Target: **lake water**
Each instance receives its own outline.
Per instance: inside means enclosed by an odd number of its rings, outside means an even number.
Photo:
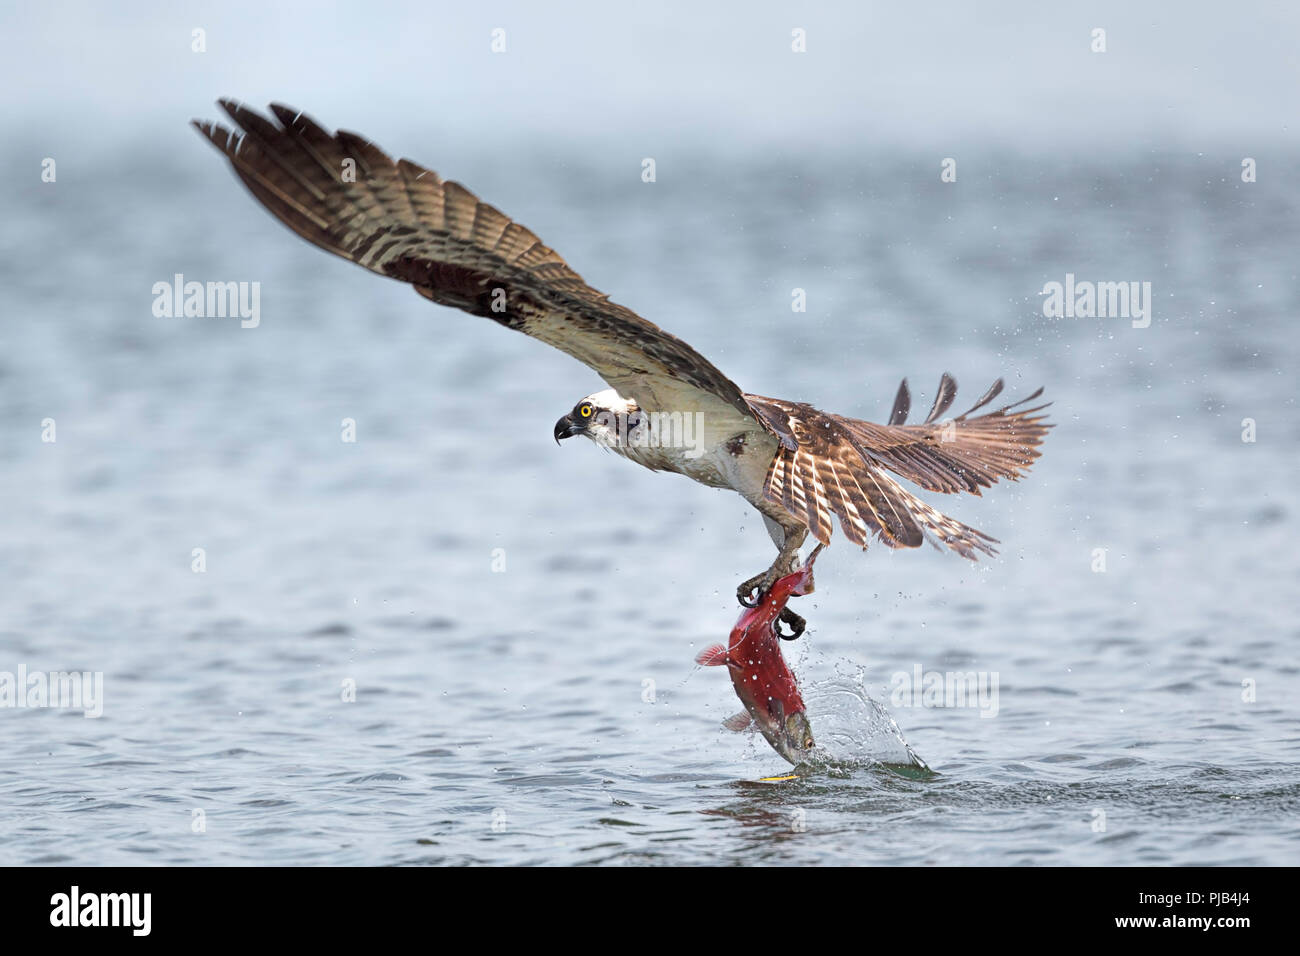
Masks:
[[[977,565],[933,550],[857,553],[839,537],[819,560],[816,594],[796,600],[809,634],[787,649],[833,763],[782,785],[758,781],[788,768],[763,742],[719,727],[738,706],[725,675],[692,664],[699,648],[724,639],[738,612],[733,589],[772,558],[763,525],[738,497],[638,469],[584,442],[553,443],[552,423],[602,382],[567,357],[309,248],[264,213],[199,138],[179,127],[172,141],[65,158],[56,184],[6,178],[0,242],[0,505],[0,670],[102,672],[102,717],[51,707],[0,708],[0,863],[139,864],[737,863],[742,864],[1294,864],[1300,861],[1300,707],[1297,703],[1296,394],[1300,185],[1281,174],[1242,184],[1234,156],[1134,153],[1095,159],[975,156],[945,185],[931,156],[683,149],[642,184],[639,162],[548,152],[480,155],[461,143],[446,158],[420,129],[390,146],[429,163],[532,227],[596,287],[688,340],[746,389],[880,421],[905,375],[922,410],[944,370],[960,381],[959,411],[1001,375],[1012,398],[1045,384],[1056,426],[1028,479],[975,497],[926,499],[1002,541],[1000,557]],[[260,322],[154,316],[152,286],[186,279],[260,282]],[[1151,282],[1152,320],[1042,317],[1043,286],[1075,280]],[[988,706],[932,706],[896,691],[915,674],[984,674]],[[932,773],[899,773],[889,717]],[[40,154],[40,144],[6,143],[6,164]],[[807,312],[791,312],[793,289],[806,290]]]

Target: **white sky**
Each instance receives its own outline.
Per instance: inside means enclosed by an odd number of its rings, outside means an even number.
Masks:
[[[273,98],[304,108],[329,125],[361,129],[381,142],[413,124],[508,143],[523,134],[548,133],[561,142],[664,133],[734,145],[767,141],[934,146],[977,139],[1025,150],[1085,149],[1177,142],[1180,147],[1250,149],[1263,142],[1293,144],[1300,79],[1300,3],[1048,3],[1041,0],[999,3],[612,3],[350,3],[331,13],[322,4],[237,1],[217,3],[13,3],[0,6],[0,109],[9,136],[17,129],[67,138],[162,130],[193,115],[210,116],[217,95],[231,95],[261,106]],[[1094,55],[1089,48],[1093,27],[1106,28],[1108,52]],[[793,27],[807,29],[808,53],[790,52]],[[490,53],[490,30],[506,29],[507,53]],[[206,29],[207,53],[190,52],[192,28]]]

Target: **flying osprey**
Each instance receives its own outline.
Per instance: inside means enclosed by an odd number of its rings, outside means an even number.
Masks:
[[[940,422],[955,398],[956,383],[945,373],[925,422],[906,425],[911,396],[904,379],[886,425],[824,413],[805,404],[747,394],[690,346],[593,289],[538,237],[462,187],[404,158],[395,162],[372,143],[347,131],[331,134],[299,111],[275,103],[269,107],[278,123],[231,100],[219,104],[240,129],[239,133],[213,122],[192,123],[223,153],[253,195],[280,220],[311,243],[386,276],[410,283],[423,296],[533,336],[587,364],[613,388],[584,398],[554,426],[556,440],[582,434],[650,469],[677,472],[707,485],[735,490],[760,512],[779,553],[769,569],[738,587],[738,598],[748,605],[797,564],[798,552],[808,535],[828,544],[835,515],[848,541],[865,549],[872,535],[891,548],[917,547],[927,538],[968,558],[994,553],[995,539],[942,514],[907,491],[888,471],[932,492],[979,494],[1000,478],[1016,479],[1031,465],[1048,428],[1039,407],[1023,408],[1043,392],[972,418],[1002,391],[999,379],[967,413]],[[702,427],[689,451],[678,443],[638,440],[656,415],[688,415]],[[790,612],[784,619],[798,632],[803,622]]]

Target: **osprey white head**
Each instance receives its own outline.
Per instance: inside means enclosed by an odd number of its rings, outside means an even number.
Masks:
[[[621,396],[613,389],[606,389],[588,396],[577,403],[572,411],[558,420],[553,432],[557,445],[561,440],[581,434],[598,443],[623,452],[635,437],[642,424],[641,410],[636,403]]]

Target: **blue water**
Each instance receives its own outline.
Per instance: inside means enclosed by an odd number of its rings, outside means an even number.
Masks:
[[[0,863],[157,864],[633,863],[1278,864],[1300,862],[1297,673],[1296,317],[1299,190],[1293,176],[1240,183],[1232,156],[1131,153],[1089,160],[992,156],[941,185],[931,156],[853,153],[745,155],[700,143],[650,186],[624,166],[550,150],[476,156],[462,143],[449,167],[419,127],[394,148],[429,162],[532,227],[594,285],[688,340],[745,388],[879,421],[904,375],[923,407],[947,370],[971,402],[999,375],[1014,398],[1045,384],[1056,427],[1029,479],[968,499],[927,499],[1002,541],[1000,558],[977,565],[932,550],[859,554],[839,539],[818,562],[817,592],[796,604],[811,628],[790,651],[817,733],[838,758],[791,783],[758,782],[787,768],[763,741],[718,726],[738,706],[725,675],[693,666],[696,651],[725,637],[738,611],[732,591],[772,557],[763,525],[738,497],[638,469],[581,441],[555,448],[551,424],[601,382],[567,357],[311,249],[265,215],[201,141],[179,127],[173,142],[69,157],[56,184],[6,179],[0,239],[0,505],[0,670],[103,672],[103,716],[53,708],[0,708]],[[1044,319],[1039,290],[1065,278],[1152,282],[1155,317],[1144,330],[1123,319]],[[261,322],[153,316],[151,287],[174,276],[261,283]],[[892,701],[895,676],[915,670],[997,674],[997,713]],[[933,773],[902,773],[890,720]],[[43,147],[7,141],[14,163]],[[807,290],[808,312],[790,312],[793,288]],[[340,440],[343,418],[356,420],[356,442]]]

